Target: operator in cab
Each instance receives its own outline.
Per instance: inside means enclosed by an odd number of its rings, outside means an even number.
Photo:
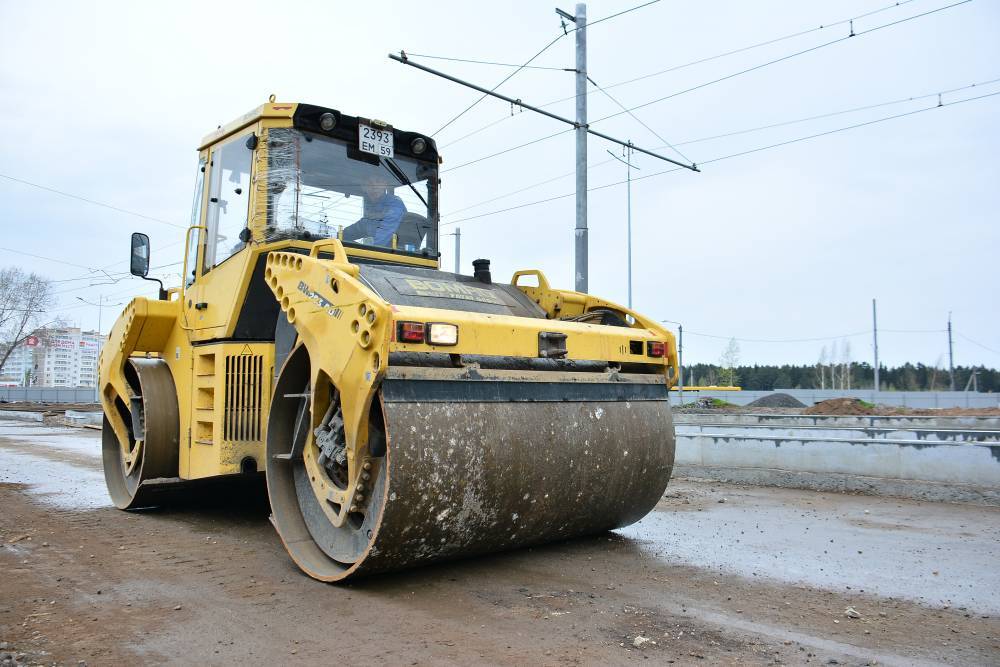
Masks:
[[[374,245],[384,247],[393,247],[393,235],[398,233],[400,225],[407,213],[407,209],[402,199],[395,194],[392,187],[380,179],[372,177],[363,187],[363,217],[343,230],[343,241],[358,241],[369,237]]]

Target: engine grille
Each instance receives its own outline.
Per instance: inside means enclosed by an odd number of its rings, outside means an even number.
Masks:
[[[240,354],[225,357],[225,396],[223,422],[223,439],[230,441],[259,441],[261,437],[261,413],[262,409],[264,360],[262,355]]]

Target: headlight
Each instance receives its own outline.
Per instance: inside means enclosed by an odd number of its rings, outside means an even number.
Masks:
[[[427,342],[432,345],[452,346],[457,344],[458,334],[458,329],[457,325],[445,323],[431,323],[428,325]]]
[[[325,131],[331,131],[336,125],[336,118],[334,114],[328,112],[321,115],[319,122],[321,129]]]
[[[427,146],[425,139],[418,137],[411,142],[411,149],[413,153],[417,155],[422,154],[426,150]]]

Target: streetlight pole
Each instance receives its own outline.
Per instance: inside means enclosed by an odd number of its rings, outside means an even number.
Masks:
[[[99,340],[100,339],[102,328],[102,321],[103,307],[106,305],[121,305],[119,304],[103,304],[104,295],[99,295],[99,300],[96,304],[81,297],[77,296],[76,299],[86,304],[98,307],[99,316],[97,332]]]
[[[874,389],[877,393],[880,389],[880,373],[878,355],[877,318],[876,301],[873,297],[872,303],[873,323],[874,366]]]
[[[620,162],[625,163],[627,170],[627,304],[630,309],[632,308],[632,236],[631,213],[631,169],[634,168],[638,170],[639,168],[631,164],[632,145],[629,141],[624,149],[625,159],[620,158],[609,150],[607,151],[609,155]]]

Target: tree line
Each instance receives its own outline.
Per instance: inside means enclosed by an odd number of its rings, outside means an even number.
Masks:
[[[805,389],[874,389],[874,368],[868,362],[845,362],[833,365],[824,363],[809,365],[729,365],[730,358],[717,365],[701,363],[686,366],[684,370],[685,386],[731,385],[739,386],[746,390]],[[880,365],[880,382],[882,390],[897,391],[947,391],[950,387],[948,368],[921,364],[906,363],[895,367]],[[977,387],[980,392],[1000,392],[1000,371],[982,366],[955,366],[955,390]],[[972,372],[976,373],[975,384],[970,382]]]

